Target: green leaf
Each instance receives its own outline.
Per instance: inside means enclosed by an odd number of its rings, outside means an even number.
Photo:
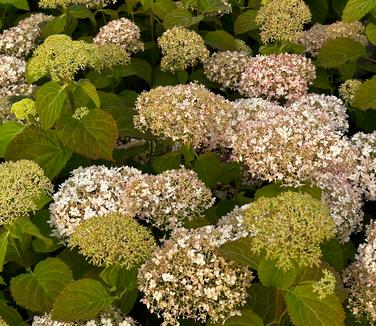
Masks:
[[[67,284],[73,281],[72,274],[67,265],[57,258],[47,258],[47,259],[38,263],[35,267],[33,273],[21,274],[11,279],[10,288],[13,297],[18,304],[30,310],[41,312],[51,311],[54,301]]]
[[[62,110],[66,101],[67,101],[67,97],[64,86],[60,86],[57,82],[48,82],[39,88],[36,95],[36,104],[37,110],[40,120],[41,125],[43,129],[50,129],[59,118]]]
[[[35,214],[32,218],[33,223],[39,230],[42,235],[52,241],[52,243],[47,243],[43,240],[37,238],[32,240],[32,246],[35,252],[46,253],[52,252],[59,248],[61,245],[56,237],[51,237],[52,230],[49,223],[50,219],[50,213],[48,209],[42,209]]]
[[[366,34],[369,40],[372,44],[376,46],[376,25],[373,23],[368,23],[366,29]]]
[[[304,185],[299,187],[282,187],[281,185],[277,184],[271,184],[263,187],[256,191],[255,196],[255,200],[256,200],[261,197],[266,197],[270,198],[275,197],[282,193],[283,192],[290,191],[309,194],[312,197],[319,200],[321,199],[321,190],[317,187],[308,185]]]
[[[371,109],[376,109],[376,77],[373,77],[373,78],[363,83],[362,84],[358,90],[352,104],[353,107],[364,110]]]
[[[321,249],[323,257],[322,258],[323,260],[335,268],[336,271],[340,273],[344,267],[345,265],[344,249],[337,239],[334,238],[321,244]]]
[[[83,19],[88,18],[92,20],[94,17],[94,15],[91,11],[91,10],[83,6],[78,5],[74,5],[69,7],[69,14],[76,18]]]
[[[166,14],[163,22],[166,29],[169,29],[175,26],[179,26],[188,27],[195,24],[199,23],[203,18],[202,14],[201,16],[193,17],[191,13],[186,9],[181,8],[177,8],[177,9],[171,11]]]
[[[67,285],[57,298],[55,302],[52,317],[55,320],[70,322],[95,318],[99,313],[109,307],[114,300],[114,298],[110,296],[106,289],[96,280],[86,278],[71,283]]]
[[[159,157],[153,159],[152,164],[153,169],[156,173],[160,173],[167,170],[175,169],[179,169],[179,168],[181,164],[182,154],[179,150],[175,152],[171,152]]]
[[[129,291],[137,288],[137,278],[138,268],[135,268],[128,270],[119,266],[119,263],[111,266],[104,268],[102,272],[100,273],[100,277],[107,283],[109,287],[113,287],[117,290],[123,291],[125,290]]]
[[[206,152],[198,157],[198,159],[194,163],[194,169],[198,175],[200,179],[204,182],[207,187],[211,188],[215,186],[221,175],[222,166],[220,161],[218,157],[215,153],[210,152]]]
[[[38,239],[39,239],[44,242],[46,246],[52,246],[53,243],[52,240],[44,236],[40,231],[36,225],[34,225],[32,221],[27,217],[19,217],[11,224],[9,228],[11,236],[14,238],[21,240],[23,238],[24,234],[27,234],[33,236]]]
[[[320,51],[317,58],[317,65],[327,68],[331,68],[338,67],[350,61],[355,61],[360,57],[366,54],[365,47],[360,43],[348,38],[336,38],[327,42]]]
[[[8,243],[9,231],[4,230],[0,235],[0,272],[4,271],[3,270],[3,266],[5,261],[5,256],[7,251]]]
[[[262,284],[266,287],[270,287],[271,286],[282,289],[287,289],[293,284],[298,273],[297,269],[292,269],[288,271],[283,271],[277,268],[275,264],[271,261],[263,258],[260,263],[258,267],[258,275]]]
[[[88,95],[91,100],[93,101],[96,106],[96,108],[100,108],[101,104],[99,96],[95,87],[93,84],[86,80],[82,80],[78,82],[77,85],[84,93]]]
[[[217,30],[215,31],[209,32],[205,35],[204,39],[207,44],[213,48],[216,49],[224,51],[228,50],[231,51],[235,51],[237,48],[237,44],[235,39],[232,35],[227,32],[223,30]]]
[[[42,32],[42,38],[46,38],[51,35],[58,34],[62,33],[64,30],[67,23],[67,16],[66,14],[62,14],[61,16],[55,17],[44,25]]]
[[[343,21],[348,23],[351,22],[359,20],[364,16],[370,11],[376,7],[376,0],[349,0],[346,5],[343,11],[342,18]]]
[[[230,259],[247,266],[253,269],[257,270],[260,263],[261,259],[258,255],[251,253],[252,241],[250,238],[241,238],[235,241],[228,242],[221,246],[219,250],[220,254],[224,257]]]
[[[119,302],[119,304],[124,314],[129,314],[137,301],[138,296],[138,292],[137,288],[130,290],[125,292],[121,298]]]
[[[305,3],[309,6],[312,16],[311,23],[316,23],[316,22],[324,24],[326,21],[328,14],[329,10],[329,6],[327,0],[305,0]]]
[[[265,324],[267,324],[273,321],[275,317],[275,313],[276,297],[277,289],[273,287],[264,287],[261,283],[252,284],[247,291],[249,293],[248,300],[246,306],[250,308],[261,317]],[[284,303],[282,303],[282,310],[284,310]]]
[[[255,21],[256,16],[258,11],[254,10],[248,10],[238,16],[234,23],[234,34],[240,34],[248,32],[248,31],[257,29],[257,25]]]
[[[112,160],[112,151],[115,146],[118,134],[116,122],[110,114],[102,110],[94,109],[95,110],[90,110],[88,114],[78,120],[73,118],[68,113],[61,116],[57,123],[58,135],[63,144],[74,151],[91,159],[101,159]]]
[[[10,5],[11,5],[18,9],[26,10],[26,11],[30,10],[27,0],[0,0],[0,4],[5,5],[9,4]]]
[[[174,1],[170,0],[157,0],[151,4],[151,7],[154,15],[163,20],[167,14],[176,9],[176,5]]]
[[[151,83],[152,71],[152,69],[150,65],[147,61],[140,59],[136,58],[132,58],[131,63],[123,67],[120,73],[121,76],[124,77],[135,75],[140,78],[144,80],[149,84]]]
[[[54,131],[50,130],[45,131],[42,129],[35,127],[28,127],[10,141],[5,156],[6,160],[12,160],[27,159],[32,160],[39,164],[44,169],[47,176],[52,178],[58,175],[70,157],[72,153],[70,150],[63,148]]]
[[[18,134],[24,129],[24,126],[14,121],[9,121],[0,125],[0,157],[4,157],[5,155],[6,149],[10,141]]]
[[[3,320],[9,325],[12,326],[16,326],[27,325],[23,320],[23,319],[16,309],[7,305],[4,301],[0,301],[0,315]]]
[[[328,296],[324,299],[320,300],[317,294],[313,292],[312,285],[298,285],[285,293],[285,299],[290,317],[294,325],[301,326],[344,326],[344,312],[340,302],[337,296],[333,294]]]
[[[239,311],[241,312],[241,316],[234,316],[227,319],[224,323],[217,324],[215,325],[234,326],[263,326],[264,324],[261,318],[255,313],[252,310],[245,308]]]

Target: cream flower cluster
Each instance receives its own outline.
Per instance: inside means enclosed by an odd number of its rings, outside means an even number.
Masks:
[[[238,309],[246,303],[247,289],[252,279],[252,274],[247,268],[232,261],[226,260],[215,251],[223,242],[223,233],[209,225],[209,227],[197,229],[178,229],[174,231],[170,239],[165,242],[163,246],[155,251],[151,257],[141,268],[138,275],[139,290],[145,293],[142,301],[150,311],[164,318],[162,325],[180,325],[178,319],[191,319],[201,322],[205,322],[209,316],[214,323],[222,322],[231,316],[239,314]]]
[[[53,196],[54,201],[50,206],[51,215],[50,221],[54,229],[54,235],[63,239],[70,236],[81,222],[95,216],[100,216],[114,212],[126,213],[127,207],[121,206],[121,199],[123,195],[123,190],[127,183],[132,178],[141,174],[139,170],[129,167],[113,168],[109,168],[102,166],[92,166],[88,167],[75,169],[67,180],[59,186],[59,190]]]
[[[47,313],[41,316],[34,316],[32,326],[136,326],[137,324],[132,317],[124,316],[120,309],[112,306],[107,311],[102,313],[94,320],[82,321],[70,323],[58,321],[55,321],[51,318],[51,314]]]
[[[41,13],[35,13],[26,18],[22,20],[15,26],[3,31],[0,35],[0,53],[2,54],[23,58],[27,57],[36,46],[37,44],[37,40],[41,34],[41,29],[42,25],[52,19],[54,17]]]
[[[349,288],[350,294],[348,301],[348,306],[353,314],[357,317],[366,316],[371,324],[376,323],[376,221],[371,221],[366,230],[366,238],[365,242],[359,246],[355,262],[350,267],[346,269],[343,275],[343,280],[346,286]]]
[[[62,8],[66,8],[72,5],[81,5],[90,8],[95,8],[104,7],[111,4],[116,3],[117,0],[40,0],[39,2],[39,6],[40,8],[49,9]]]
[[[226,51],[222,52],[218,52],[213,54],[210,58],[204,65],[204,73],[208,79],[219,84],[224,88],[235,90],[238,88],[240,77],[244,70],[249,57],[247,53],[239,51]]]
[[[102,45],[110,43],[118,45],[126,51],[130,53],[137,52],[144,49],[144,45],[140,40],[140,30],[138,26],[128,19],[124,18],[119,19],[110,21],[109,23],[101,27],[99,32],[96,36],[93,41],[95,44]]]
[[[7,56],[3,55],[5,56],[0,56],[0,98],[10,97],[15,96],[23,96],[31,95],[34,88],[33,86],[27,84],[25,80],[25,70],[26,64],[24,60],[11,56]]]
[[[204,143],[219,143],[222,136],[226,134],[226,129],[231,127],[228,124],[233,115],[233,108],[230,102],[223,97],[215,94],[211,92],[203,86],[198,84],[190,83],[191,84],[173,86],[157,87],[138,96],[136,103],[136,109],[138,113],[134,119],[136,128],[143,130],[149,130],[156,136],[160,136],[195,147],[198,147]]]
[[[214,204],[214,199],[210,191],[198,177],[194,171],[183,168],[177,170],[169,170],[157,175],[142,175],[131,180],[125,187],[123,200],[129,211],[135,214],[140,218],[149,222],[156,227],[165,230],[172,230],[178,227],[182,227],[186,222],[202,218],[205,211]]]
[[[322,25],[317,23],[310,29],[302,33],[299,42],[306,47],[306,52],[313,56],[317,56],[321,48],[330,40],[343,37],[345,38],[349,38],[362,44],[365,45],[368,43],[367,37],[365,35],[365,28],[362,23],[358,21],[349,23],[343,22],[340,21],[329,25]]]
[[[256,22],[260,27],[261,31],[260,35],[261,39],[264,43],[276,41],[285,41],[296,42],[299,38],[303,30],[304,24],[308,23],[311,19],[311,13],[309,7],[305,4],[303,0],[270,0],[263,6],[259,10],[256,17]]]
[[[262,97],[271,100],[296,100],[307,92],[309,86],[314,80],[316,76],[314,65],[306,57],[294,54],[281,54],[277,55],[273,54],[268,56],[262,55],[258,55],[249,59],[240,78],[239,85],[239,92],[246,97]]]
[[[162,70],[168,70],[173,72],[186,69],[189,67],[193,67],[200,62],[205,63],[209,56],[209,52],[205,45],[204,41],[200,35],[183,27],[173,27],[162,34],[162,35],[158,40],[158,44],[161,49],[162,54],[161,67]]]
[[[205,7],[205,15],[210,16],[221,16],[232,12],[232,7],[230,2],[226,0],[217,0],[211,3],[207,2],[203,2],[203,3]],[[182,8],[187,9],[197,14],[197,15],[201,13],[201,2],[194,1],[190,0],[183,0],[181,1],[176,1],[178,8]]]

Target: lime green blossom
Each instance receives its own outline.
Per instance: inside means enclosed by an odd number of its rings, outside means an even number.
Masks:
[[[81,108],[77,108],[74,113],[72,117],[77,120],[79,120],[85,116],[89,113],[89,109],[86,107],[79,107]]]
[[[18,217],[26,215],[30,211],[34,211],[38,208],[35,202],[42,194],[49,195],[52,191],[53,187],[49,179],[45,176],[43,171],[35,162],[27,160],[18,160],[20,161],[11,162],[11,161],[0,164],[0,225],[6,224]]]
[[[173,72],[180,70],[184,70],[190,67],[194,67],[199,62],[205,62],[209,56],[209,52],[205,45],[204,41],[200,35],[183,27],[173,27],[165,32],[158,40],[158,44],[162,52],[161,70],[169,70]]]
[[[260,27],[261,31],[260,35],[263,42],[266,43],[276,41],[284,41],[297,42],[299,39],[303,31],[304,24],[308,23],[311,19],[311,13],[309,7],[305,4],[303,0],[271,0],[261,7],[256,17],[256,22]]]
[[[287,191],[274,198],[261,197],[251,205],[245,212],[245,218],[244,223],[250,234],[253,234],[251,251],[256,252],[265,251],[267,258],[276,262],[277,267],[287,271],[296,264],[302,267],[309,267],[319,264],[321,255],[320,243],[334,236],[334,223],[327,208],[319,201],[306,194]]]
[[[81,223],[77,227],[70,238],[68,244],[69,247],[73,247],[78,246],[79,252],[87,258],[93,265],[102,266],[108,266],[117,263],[128,269],[142,264],[150,255],[156,247],[155,241],[150,231],[137,223],[134,219],[118,213],[110,213],[110,214],[92,218]]]
[[[319,281],[314,284],[313,285],[313,291],[318,294],[318,295],[321,300],[326,298],[329,295],[334,294],[336,287],[336,279],[333,273],[328,270],[325,269],[322,271],[324,275],[323,276]]]
[[[11,108],[11,112],[15,115],[16,119],[23,121],[28,120],[29,115],[30,116],[36,116],[37,112],[35,103],[32,99],[26,98],[13,104]]]
[[[351,80],[347,80],[342,84],[341,84],[339,88],[339,92],[341,97],[347,104],[351,105],[355,97],[357,92],[362,84],[362,81],[355,79],[349,79]]]

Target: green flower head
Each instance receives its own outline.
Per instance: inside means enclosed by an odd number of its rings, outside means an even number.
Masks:
[[[17,120],[25,121],[28,120],[29,116],[36,116],[37,112],[36,108],[35,101],[29,98],[25,98],[13,104],[11,108],[11,111],[15,116]]]
[[[44,174],[44,172],[35,162],[27,160],[18,160],[20,161],[11,162],[11,161],[0,164],[0,225],[8,223],[18,217],[26,215],[29,211],[33,211],[37,209],[36,201],[42,194],[51,194],[53,187],[49,179]]]
[[[133,219],[118,213],[112,213],[107,215],[89,219],[79,224],[70,238],[68,245],[70,247],[78,247],[80,253],[84,255],[93,265],[100,266],[108,266],[117,263],[128,269],[140,265],[147,260],[156,247],[156,244],[152,234],[148,229],[140,225]]]
[[[286,270],[290,269],[296,264],[302,267],[309,267],[319,264],[321,255],[320,243],[334,236],[334,223],[327,208],[320,201],[313,198],[309,195],[295,192],[287,191],[274,198],[261,197],[251,205],[245,212],[245,218],[244,223],[249,232],[253,235],[252,239],[253,243],[251,250],[255,252],[265,251],[267,258],[276,262],[277,267]]]

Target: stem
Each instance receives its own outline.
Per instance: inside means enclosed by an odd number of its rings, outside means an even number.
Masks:
[[[277,289],[276,292],[276,296],[275,313],[275,319],[276,321],[280,321],[282,313],[282,306],[283,300],[282,291],[279,289]]]
[[[24,253],[21,245],[20,240],[10,237],[13,246],[17,252],[17,254],[22,264],[28,272],[31,272],[30,263],[27,257]]]
[[[76,107],[72,91],[70,90],[68,86],[70,85],[66,84],[65,83],[65,88],[68,98],[68,100],[72,113],[75,111]]]

